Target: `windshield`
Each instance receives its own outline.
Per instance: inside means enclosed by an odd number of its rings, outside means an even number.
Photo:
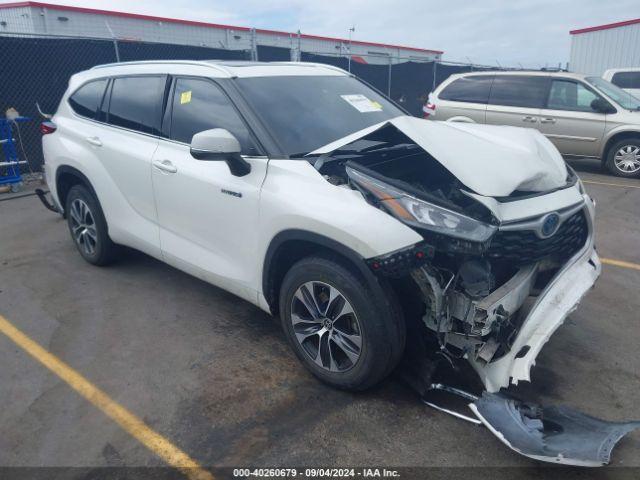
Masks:
[[[292,157],[301,156],[329,143],[352,133],[370,126],[406,114],[402,110],[385,98],[355,78],[347,76],[279,76],[275,77],[237,78],[238,85],[263,122],[271,131],[284,153]]]
[[[617,86],[599,77],[587,77],[586,80],[588,82],[610,98],[624,108],[630,110],[640,110],[640,100]]]

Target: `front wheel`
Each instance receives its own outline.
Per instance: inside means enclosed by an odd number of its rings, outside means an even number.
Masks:
[[[350,390],[362,390],[374,385],[387,376],[396,365],[404,348],[404,323],[400,312],[391,298],[382,302],[360,278],[336,261],[319,257],[310,257],[297,262],[285,276],[280,293],[280,314],[283,328],[289,342],[300,360],[319,379],[335,387]]]
[[[610,172],[617,176],[633,178],[640,177],[640,138],[628,138],[615,143],[609,150],[607,154],[606,166]]]

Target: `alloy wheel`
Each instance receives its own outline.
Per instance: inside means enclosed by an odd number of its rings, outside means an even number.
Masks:
[[[87,203],[81,199],[77,198],[72,201],[69,213],[71,221],[71,229],[74,240],[80,249],[89,256],[93,256],[96,250],[98,243],[98,239],[96,227],[93,215]]]
[[[302,284],[296,291],[291,301],[291,322],[296,339],[302,348],[315,364],[322,368],[331,372],[343,372],[353,368],[362,354],[362,332],[358,318],[347,298],[336,288],[324,282],[313,281]]]
[[[614,157],[614,162],[617,169],[625,173],[634,173],[640,170],[640,147],[636,145],[625,145],[617,151]]]

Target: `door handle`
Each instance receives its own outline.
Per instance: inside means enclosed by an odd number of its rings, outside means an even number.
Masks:
[[[547,123],[554,124],[556,123],[556,119],[550,117],[546,117],[541,119],[541,123]]]
[[[97,147],[101,147],[103,145],[99,137],[93,136],[95,137],[86,137],[86,141],[90,144]]]
[[[171,161],[167,160],[154,160],[153,163],[154,167],[164,172],[169,173],[176,173],[178,168],[174,166]]]
[[[521,119],[526,122],[535,123],[537,122],[537,118],[533,116],[525,116]]]

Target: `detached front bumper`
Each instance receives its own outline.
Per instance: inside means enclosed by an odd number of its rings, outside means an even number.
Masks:
[[[589,228],[589,237],[584,247],[570,259],[560,272],[554,277],[529,310],[510,351],[495,361],[483,364],[473,358],[468,359],[489,392],[496,392],[512,383],[516,384],[521,380],[530,381],[530,370],[543,346],[570,313],[576,309],[579,302],[594,284],[601,272],[601,264],[594,247],[593,221],[594,217],[594,206],[592,200],[585,195],[585,213]]]

